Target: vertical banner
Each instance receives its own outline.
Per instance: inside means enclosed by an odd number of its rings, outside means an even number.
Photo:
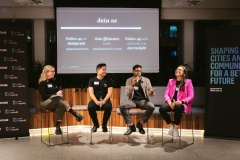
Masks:
[[[19,29],[19,27],[14,27],[10,24],[8,27],[0,26],[0,138],[14,137],[29,136],[29,118],[28,95],[28,89],[27,85],[28,83],[27,60],[27,46],[26,29]]]
[[[240,27],[220,27],[216,28],[211,28],[207,30],[206,34],[206,41],[207,65],[208,70],[207,75],[207,103],[205,125],[205,131],[204,135],[207,137],[223,138],[232,139],[236,139],[240,138],[239,120],[240,116],[240,77],[239,79],[240,71]]]

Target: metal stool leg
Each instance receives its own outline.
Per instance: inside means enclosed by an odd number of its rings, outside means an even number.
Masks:
[[[147,143],[149,144],[150,143],[149,140],[149,134],[148,121],[147,122],[146,126],[147,124]]]
[[[50,128],[50,123],[49,116],[50,118],[49,111],[41,111],[41,142],[42,142],[48,146],[50,146],[50,131],[49,126]],[[46,120],[47,118],[47,123],[48,127],[47,125],[47,133],[48,131],[47,135],[48,139],[47,142],[49,143],[46,143],[43,139],[43,128],[42,130],[43,126],[42,123],[43,125],[43,115],[46,115],[44,116]]]
[[[112,125],[111,114],[110,116],[108,124],[109,122],[109,142],[111,145],[113,137],[112,134]],[[92,121],[92,125],[91,124],[90,127],[90,144],[93,144],[92,140],[93,140],[92,130],[91,126],[94,126],[93,125],[93,123]],[[102,111],[101,109],[100,111]]]
[[[112,116],[110,114],[109,123],[109,136],[110,144],[111,144],[113,140],[112,129],[112,117],[111,119]]]
[[[91,123],[92,125],[90,125],[90,144],[92,144],[92,130],[93,123]]]
[[[171,136],[171,139],[164,142],[164,135],[163,126],[164,120],[161,116],[160,119],[162,122],[162,146],[164,146],[164,144],[171,142],[169,141],[173,142],[173,136]]]
[[[149,140],[149,134],[148,121],[146,122],[147,128],[147,143],[149,144],[150,143]],[[127,139],[128,143],[130,143],[130,139],[129,136],[131,135],[127,135]],[[127,128],[128,130],[128,126],[127,124]],[[129,114],[129,109],[128,112]]]
[[[178,142],[178,147],[170,146],[166,146],[169,147],[180,149],[182,149],[190,145],[194,144],[194,140],[193,125],[193,116],[191,111],[190,116],[191,120],[190,118],[191,125],[192,135],[192,142],[189,142],[191,143],[185,145],[184,147],[182,144],[182,118],[181,121],[180,127],[179,131],[180,131]],[[163,126],[162,129],[162,145],[163,145],[171,141],[173,142],[173,137],[172,135],[172,139],[165,142],[164,141]],[[165,120],[161,119],[162,121],[162,127],[163,125],[163,121]],[[188,116],[187,114],[186,116]]]
[[[51,146],[66,144],[70,143],[69,142],[68,127],[68,113],[66,113],[66,131],[63,130],[63,128],[62,126],[62,131],[63,131],[61,137],[61,141],[62,141],[61,143],[51,144],[51,138],[52,138],[51,136],[55,134],[50,133],[50,112],[52,112],[47,110],[45,111],[41,111],[41,142],[42,142],[48,146],[48,147]],[[48,139],[47,142],[49,143],[46,143],[43,139],[43,133],[42,135],[43,129],[42,130],[43,126],[42,124],[43,122],[43,114],[45,114],[45,119],[47,119],[47,130],[48,134],[47,132]],[[64,133],[66,133],[67,138],[65,140],[64,137]]]
[[[192,138],[192,142],[191,142],[188,144],[187,144],[184,146],[181,145],[181,139],[182,135],[181,137],[181,132],[180,130],[180,135],[179,148],[182,149],[190,145],[194,144],[194,138],[193,125],[193,115],[191,111],[190,116],[191,126]]]
[[[66,142],[63,142],[63,144],[69,144],[69,134],[68,134],[68,119],[69,119],[69,112],[66,112],[66,140],[64,140],[64,137],[63,137],[64,135],[62,134],[62,140]],[[63,133],[65,133],[63,132]],[[63,128],[63,127],[62,127]],[[62,129],[63,130],[63,129]]]
[[[127,137],[127,142],[130,143],[130,139],[128,134]],[[127,131],[129,126],[127,125],[126,125],[127,127]],[[129,115],[129,109],[127,110],[128,112]]]

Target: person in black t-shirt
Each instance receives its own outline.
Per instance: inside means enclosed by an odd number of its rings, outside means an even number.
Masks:
[[[84,117],[72,110],[68,102],[66,102],[63,98],[63,92],[59,87],[54,76],[55,76],[55,69],[54,67],[50,65],[46,65],[43,69],[39,79],[39,91],[41,95],[42,99],[41,103],[40,104],[40,108],[43,110],[48,110],[55,111],[56,113],[57,122],[56,123],[56,129],[55,133],[58,135],[62,134],[62,132],[60,126],[64,116],[64,114],[67,110],[68,111],[75,117],[78,122],[80,122]]]
[[[92,132],[96,132],[99,127],[99,124],[96,111],[99,110],[104,110],[104,114],[102,124],[102,128],[103,132],[108,132],[107,125],[107,123],[110,117],[112,109],[112,104],[110,100],[110,96],[111,98],[113,88],[110,80],[107,80],[105,76],[106,76],[106,65],[105,63],[101,63],[96,66],[97,76],[89,80],[88,87],[89,93],[92,100],[88,103],[88,108],[89,114],[92,120],[94,125],[92,129]]]
[[[140,65],[134,65],[132,73],[133,73],[133,77],[128,78],[126,82],[125,94],[127,95],[128,99],[127,101],[121,103],[119,108],[126,124],[129,126],[128,130],[123,134],[126,135],[130,135],[131,133],[136,131],[135,125],[133,124],[129,114],[128,111],[131,108],[135,108],[137,107],[146,110],[143,115],[141,119],[138,121],[137,126],[138,129],[141,134],[145,134],[145,131],[142,126],[143,123],[146,123],[153,112],[155,108],[154,104],[153,103],[149,101],[149,96],[153,96],[155,95],[154,88],[152,88],[150,81],[148,78],[141,76],[142,70],[142,66]]]

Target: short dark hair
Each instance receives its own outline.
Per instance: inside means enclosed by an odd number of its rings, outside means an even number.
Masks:
[[[100,63],[96,66],[96,70],[97,70],[105,66],[106,68],[106,64],[104,63]]]
[[[135,70],[137,68],[141,68],[142,70],[142,66],[138,64],[137,64],[133,66],[133,70]]]

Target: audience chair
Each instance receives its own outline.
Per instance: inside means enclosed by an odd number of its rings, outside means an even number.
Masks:
[[[55,135],[55,127],[53,132],[51,128],[50,127],[50,115],[52,111],[48,110],[41,110],[41,142],[42,142],[48,146],[48,147],[51,146],[66,144],[69,144],[68,126],[68,112],[65,113],[66,125],[66,131],[63,126],[61,127],[62,131],[62,135]],[[43,140],[43,123],[46,122],[45,124],[47,125],[47,141]],[[45,118],[45,122],[44,120]]]
[[[193,116],[192,112],[190,113],[183,113],[183,116],[185,115],[186,116],[190,116],[191,132],[191,140],[192,138],[191,142],[185,142],[188,144],[182,144],[182,129],[183,117],[182,118],[181,121],[179,131],[179,137],[177,139],[173,139],[173,136],[171,135],[170,134],[171,138],[172,139],[165,141],[164,140],[164,135],[165,135],[163,130],[163,126],[162,129],[162,145],[164,146],[180,149],[182,149],[190,145],[194,144],[194,139],[193,124]],[[166,145],[168,143],[172,143],[172,144],[175,142],[173,141],[178,141],[177,145]],[[174,112],[169,112],[170,116],[172,116],[173,118]],[[162,123],[162,127],[163,125],[163,121],[164,121],[162,117],[161,119]]]

